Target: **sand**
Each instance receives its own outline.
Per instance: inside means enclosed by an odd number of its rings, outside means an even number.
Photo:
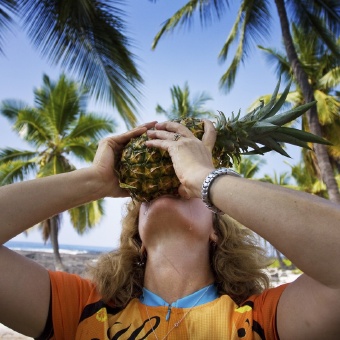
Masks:
[[[83,274],[85,270],[87,265],[95,262],[99,255],[100,254],[79,254],[75,255],[69,254],[61,254],[62,260],[67,272],[73,273],[81,275]],[[23,251],[19,251],[17,252],[37,262],[49,270],[54,270],[53,255],[54,254],[41,252]],[[271,278],[271,285],[273,286],[294,281],[299,275],[291,271],[287,270],[283,270],[271,269],[268,273]],[[5,327],[4,325],[0,324],[0,339],[32,339],[34,338],[27,337],[15,332],[9,328]]]

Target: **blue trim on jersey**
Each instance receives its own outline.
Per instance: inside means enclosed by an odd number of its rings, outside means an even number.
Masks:
[[[144,304],[151,307],[164,306],[168,307],[183,308],[190,308],[194,306],[198,306],[212,301],[219,297],[215,283],[205,287],[189,295],[179,299],[171,304],[168,303],[159,296],[145,288],[143,288],[143,293],[140,298],[140,301]],[[197,301],[199,298],[208,287],[208,289],[204,295],[197,304]]]

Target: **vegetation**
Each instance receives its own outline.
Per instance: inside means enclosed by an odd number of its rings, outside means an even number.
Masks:
[[[165,110],[159,103],[156,108],[156,112],[160,114],[164,114],[168,119],[175,119],[196,118],[205,118],[207,119],[213,117],[213,111],[206,109],[205,106],[206,102],[212,99],[206,92],[202,92],[198,94],[191,98],[190,91],[188,83],[185,83],[183,88],[174,85],[170,90],[171,94],[172,105],[169,110]]]
[[[13,123],[13,128],[23,140],[29,144],[33,150],[22,150],[10,148],[0,149],[0,185],[3,185],[35,177],[39,178],[72,171],[76,169],[75,165],[71,162],[71,156],[81,161],[89,162],[93,160],[99,139],[109,132],[113,132],[114,124],[112,120],[93,113],[85,112],[88,95],[88,90],[81,88],[74,82],[67,79],[63,74],[56,83],[52,82],[48,76],[44,75],[42,88],[34,90],[35,98],[35,107],[30,107],[19,101],[8,100],[1,102],[0,113]],[[104,211],[102,201],[95,201],[88,204],[69,210],[71,222],[76,231],[81,234],[98,223]],[[50,238],[55,253],[55,265],[57,269],[63,269],[62,263],[59,252],[58,239],[58,232],[61,221],[61,213],[48,219],[40,224],[45,242]]]
[[[336,1],[324,1],[308,0],[304,1],[294,0],[275,0],[275,5],[279,18],[284,44],[289,62],[292,67],[292,71],[300,88],[305,102],[311,102],[315,99],[312,87],[308,80],[308,76],[302,66],[294,45],[289,24],[294,23],[303,28],[306,37],[312,35],[317,37],[320,43],[336,57],[340,58],[340,47],[335,43],[340,32],[340,3]],[[234,84],[240,65],[245,62],[247,57],[251,55],[252,48],[269,36],[271,29],[271,2],[266,0],[260,1],[240,0],[238,13],[229,35],[219,54],[219,58],[223,63],[229,56],[230,47],[233,43],[238,42],[235,54],[227,70],[221,78],[220,85],[225,91],[229,91]],[[210,1],[196,0],[188,2],[171,17],[165,23],[154,39],[153,47],[154,49],[163,35],[184,24],[190,24],[197,11],[202,25],[215,21],[211,19],[222,20],[231,2],[227,0]],[[322,177],[325,183],[331,200],[340,203],[340,195],[337,184],[334,178],[333,171],[326,147],[322,145],[315,145],[314,148]],[[323,136],[315,107],[311,107],[306,113],[306,117],[311,132],[317,135]]]
[[[320,43],[316,36],[311,35],[306,40],[303,30],[293,25],[293,40],[302,66],[308,76],[309,82],[312,86],[317,103],[317,112],[322,134],[322,135],[333,144],[327,147],[328,154],[335,176],[339,174],[340,167],[340,98],[337,89],[340,83],[340,59],[335,57],[327,50]],[[297,88],[288,94],[287,99],[293,106],[301,105],[303,98],[302,92],[292,72],[291,66],[285,54],[277,50],[260,46],[261,49],[266,52],[269,62],[275,65],[277,73],[288,79],[292,78]],[[314,152],[304,150],[302,153],[305,165],[303,167],[310,179],[315,178],[314,182],[315,186],[313,190],[309,185],[308,192],[327,191],[324,184],[322,189],[322,180],[320,170]],[[310,130],[307,119],[302,119],[302,130]],[[298,175],[298,169],[293,167],[294,173],[298,176],[301,184],[301,176]],[[270,95],[262,96],[259,100],[267,101]],[[328,197],[327,193],[323,192],[322,197]]]
[[[142,83],[142,79],[134,61],[134,56],[130,51],[130,42],[125,32],[124,12],[121,7],[121,1],[117,0],[105,1],[101,0],[93,1],[72,0],[56,1],[24,0],[0,0],[0,54],[4,54],[3,45],[6,35],[15,23],[14,18],[18,18],[18,22],[22,23],[22,29],[26,31],[34,46],[40,51],[43,56],[56,65],[61,65],[68,73],[77,74],[82,83],[98,98],[109,102],[116,107],[122,118],[128,126],[134,126],[136,122],[135,112],[140,94],[139,89]]]

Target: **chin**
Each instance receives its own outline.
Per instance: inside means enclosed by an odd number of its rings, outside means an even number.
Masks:
[[[155,218],[156,220],[161,218],[166,217],[172,220],[182,217],[182,218],[194,220],[197,216],[203,217],[206,215],[211,216],[211,212],[207,209],[201,199],[197,198],[185,199],[178,196],[168,195],[164,195],[153,200],[148,203],[142,203],[140,214],[140,220]]]

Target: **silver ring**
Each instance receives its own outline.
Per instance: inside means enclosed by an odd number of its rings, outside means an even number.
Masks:
[[[177,133],[175,133],[173,139],[174,141],[178,141],[181,137],[181,134]]]

